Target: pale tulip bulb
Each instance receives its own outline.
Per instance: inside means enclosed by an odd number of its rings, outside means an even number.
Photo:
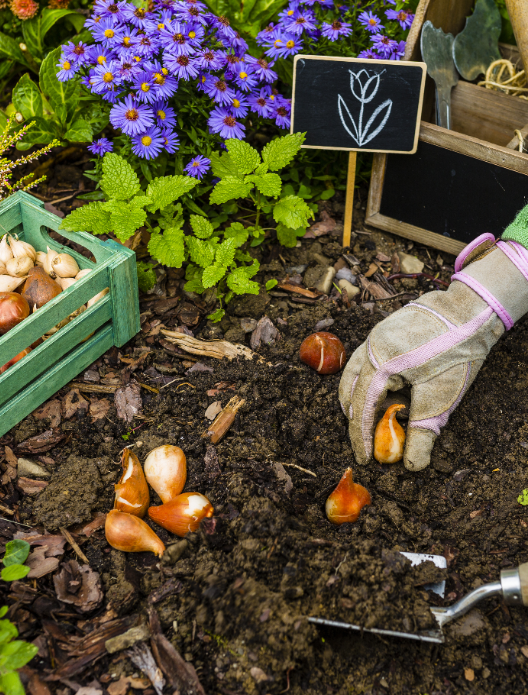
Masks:
[[[163,445],[152,450],[148,455],[144,463],[144,469],[146,480],[157,493],[161,499],[163,503],[169,502],[180,494],[185,486],[186,478],[186,457],[182,449],[176,446],[170,445]]]

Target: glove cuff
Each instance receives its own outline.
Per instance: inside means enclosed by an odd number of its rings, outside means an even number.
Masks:
[[[515,219],[506,229],[502,235],[502,239],[505,241],[513,241],[519,243],[526,249],[528,249],[528,206],[525,206],[517,215]]]
[[[502,321],[507,331],[511,329],[514,325],[514,321],[508,312],[495,296],[490,292],[477,280],[466,273],[461,272],[459,273],[455,273],[451,278],[452,281],[456,280],[465,284],[483,299]]]

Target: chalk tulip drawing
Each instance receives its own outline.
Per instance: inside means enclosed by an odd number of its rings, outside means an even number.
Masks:
[[[384,128],[390,116],[393,103],[391,99],[387,99],[375,109],[365,125],[364,121],[367,117],[365,113],[365,105],[370,103],[376,96],[379,90],[381,77],[386,70],[371,75],[367,70],[363,69],[358,72],[349,71],[350,77],[350,87],[353,97],[361,104],[357,124],[342,96],[338,94],[338,110],[342,125],[358,146],[362,147],[375,138]]]

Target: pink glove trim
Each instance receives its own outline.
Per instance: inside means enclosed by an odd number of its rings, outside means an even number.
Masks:
[[[493,313],[493,309],[488,307],[476,317],[459,327],[454,328],[413,350],[398,356],[385,363],[376,373],[372,379],[367,392],[362,418],[362,433],[365,450],[368,458],[372,455],[372,438],[370,434],[372,430],[376,406],[389,378],[394,375],[419,366],[427,361],[452,348],[475,334],[477,330],[489,320]]]
[[[508,242],[498,241],[497,246],[517,268],[522,273],[526,280],[528,280],[528,259],[526,249],[516,242]]]
[[[416,302],[410,302],[404,306],[405,308],[410,307],[416,307],[425,310],[434,315],[444,323],[449,329],[456,328],[456,325],[451,322],[446,318],[436,311],[426,306],[420,304]]]
[[[430,418],[422,420],[409,422],[409,427],[430,430],[434,432],[437,436],[440,435],[440,428],[446,425],[450,415],[458,405],[465,394],[471,371],[471,363],[469,363],[466,372],[465,382],[457,398],[450,408],[440,415]]]
[[[507,311],[497,299],[478,281],[474,278],[462,272],[453,274],[451,281],[457,280],[465,284],[469,287],[485,301],[489,305],[502,321],[506,329],[509,330],[515,325],[513,320]]]
[[[480,245],[486,241],[494,242],[495,238],[493,234],[489,233],[484,233],[475,239],[466,246],[461,252],[456,259],[454,267],[457,273],[461,271],[468,256]]]

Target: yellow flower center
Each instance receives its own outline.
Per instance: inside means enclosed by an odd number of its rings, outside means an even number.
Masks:
[[[134,57],[134,58],[136,62],[140,62],[141,61],[141,57],[137,56]]]
[[[146,83],[142,83],[141,86],[141,90],[144,92],[148,92],[150,90],[150,86]]]
[[[190,37],[188,38],[194,39],[196,37],[196,33],[194,31],[190,31],[188,35]]]
[[[145,146],[149,146],[152,142],[152,138],[149,136],[143,136],[141,139],[141,143]]]
[[[157,112],[157,116],[162,120],[164,120],[166,117],[166,115],[164,111],[162,110],[158,110]]]
[[[295,43],[293,40],[289,40],[286,45],[288,49],[292,49],[295,45]]]
[[[294,10],[290,10],[287,12],[288,16],[292,16],[294,14]]]
[[[64,70],[69,70],[71,67],[71,63],[67,61],[65,61],[62,66]]]
[[[104,36],[107,38],[112,38],[114,35],[114,31],[111,29],[107,29],[106,31],[105,29]]]
[[[157,26],[158,30],[160,30],[160,31],[165,28],[165,25],[163,23],[159,23]]]
[[[274,46],[277,48],[280,47],[281,43],[282,45],[282,40],[278,39],[274,42]]]
[[[100,17],[97,17],[94,19],[95,23],[99,23],[101,19]]]
[[[205,75],[204,77],[203,75],[201,79],[202,83],[205,83],[206,79]]]
[[[368,22],[371,26],[375,26],[377,22],[376,23],[376,19],[372,18],[368,20]]]
[[[166,81],[164,76],[160,73],[155,73],[154,76],[154,81],[159,85],[163,85],[165,82]]]
[[[127,36],[126,35],[123,39],[123,45],[128,46],[130,45],[131,38]]]
[[[239,73],[239,77],[242,79],[244,79],[248,77],[247,73],[242,71],[242,72]]]
[[[239,100],[235,98],[233,101],[233,105],[235,108],[239,108],[240,106],[240,102]]]
[[[193,168],[194,167],[198,167],[199,166],[199,162],[196,161],[192,163]]]
[[[274,100],[275,96],[272,94],[270,94],[269,97],[271,100]]]
[[[168,75],[169,72],[168,69],[163,67],[162,70],[161,70],[164,75]]]
[[[111,72],[107,72],[103,75],[103,79],[105,83],[108,83],[112,81],[113,79],[113,75]]]
[[[100,65],[102,65],[105,61],[106,63],[106,59],[104,55],[100,55],[97,59],[97,63]]]

